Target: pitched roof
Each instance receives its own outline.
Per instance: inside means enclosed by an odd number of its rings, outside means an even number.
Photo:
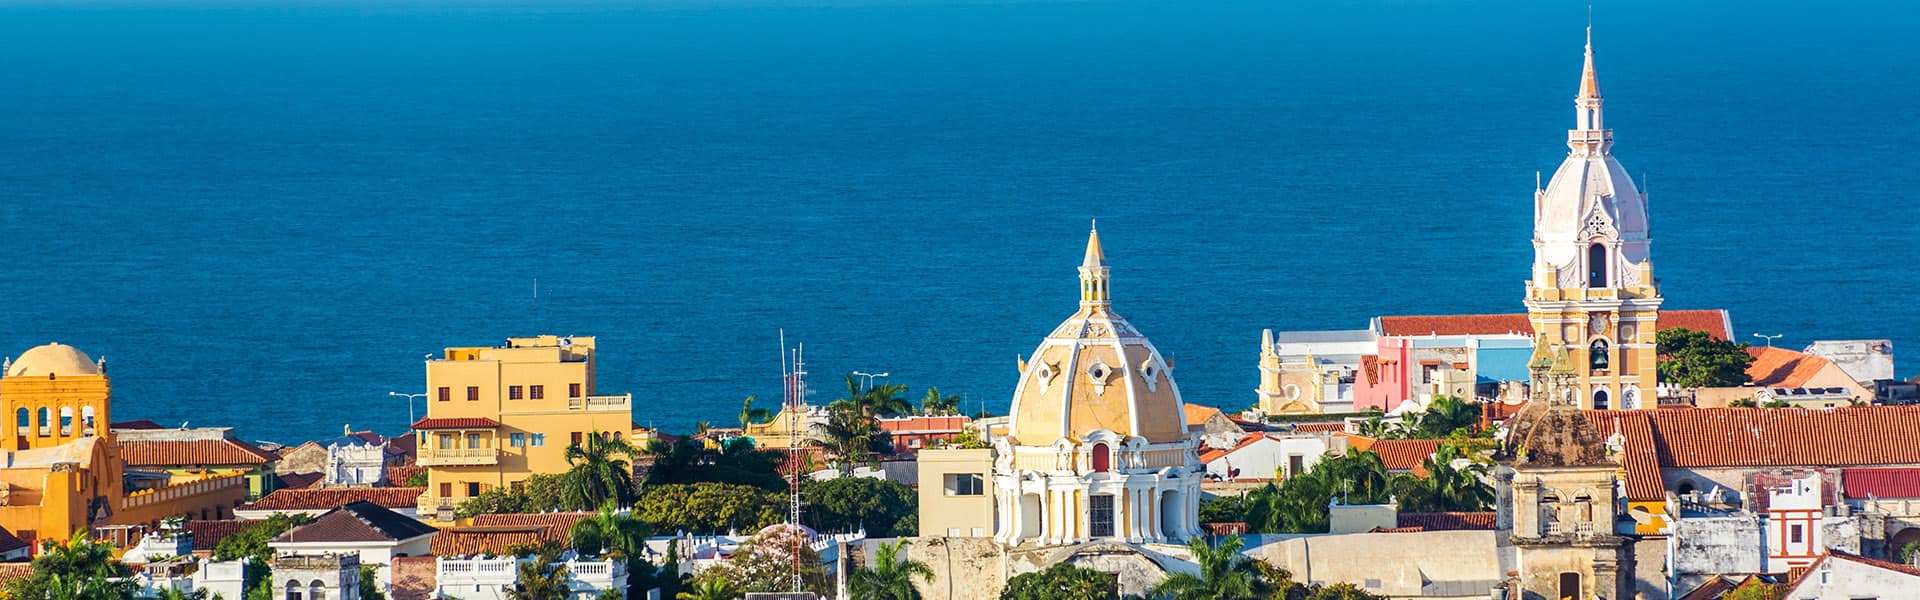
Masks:
[[[1244,437],[1232,447],[1223,449],[1210,447],[1204,449],[1197,455],[1202,463],[1208,463],[1248,447],[1265,439],[1263,435],[1249,435]]]
[[[436,533],[436,528],[373,503],[365,501],[356,501],[330,511],[309,523],[292,529],[274,539],[272,543],[381,542],[396,542]]]
[[[1809,381],[1832,363],[1824,358],[1784,348],[1762,346],[1748,348],[1747,352],[1755,358],[1745,372],[1753,379],[1753,385],[1764,387],[1793,388],[1805,387]]]
[[[275,475],[281,480],[280,489],[304,489],[312,487],[324,478],[324,473],[283,473]]]
[[[411,428],[417,430],[428,429],[456,429],[495,428],[499,427],[500,423],[492,419],[477,417],[459,417],[455,418],[423,418],[413,424]]]
[[[1662,468],[1739,467],[1835,467],[1889,465],[1920,465],[1920,445],[1886,442],[1907,438],[1920,429],[1920,406],[1864,406],[1828,408],[1701,408],[1681,410],[1583,411],[1603,434],[1611,435],[1628,415],[1643,414],[1651,425],[1656,450]]]
[[[235,520],[189,520],[185,525],[186,530],[193,534],[193,550],[198,551],[213,551],[220,541],[236,533],[254,522],[250,521],[234,519]]]
[[[1496,525],[1497,512],[1433,512],[1429,513],[1401,513],[1397,515],[1397,528],[1408,528],[1418,531],[1487,530],[1493,530]]]
[[[1379,316],[1379,328],[1384,336],[1464,335],[1498,335],[1507,334],[1534,335],[1528,315],[1521,313],[1504,314],[1389,316]],[[1706,310],[1674,310],[1660,311],[1656,325],[1657,329],[1684,328],[1706,331],[1719,339],[1730,339],[1730,319],[1724,309]]]
[[[334,509],[358,501],[364,500],[388,508],[407,508],[415,506],[420,495],[426,491],[423,487],[396,487],[376,488],[318,488],[277,490],[254,502],[241,506],[239,510],[309,511]]]
[[[1665,496],[1664,480],[1661,473],[1658,448],[1650,419],[1646,414],[1633,414],[1625,417],[1618,422],[1618,430],[1623,439],[1620,457],[1625,474],[1624,481],[1624,492],[1628,500],[1663,500]]]
[[[1189,427],[1201,425],[1210,419],[1217,415],[1221,415],[1222,411],[1215,407],[1206,406],[1188,403],[1184,403],[1183,408],[1185,421]]]
[[[1842,485],[1846,498],[1852,499],[1883,498],[1920,498],[1920,468],[1878,468],[1866,469],[1854,468],[1842,470]]]
[[[204,440],[122,440],[116,445],[127,466],[135,467],[229,466],[265,464],[274,460],[273,456],[249,443],[229,438]]]
[[[1425,460],[1433,456],[1443,440],[1435,439],[1384,439],[1373,442],[1368,449],[1378,455],[1386,469],[1390,471],[1408,471],[1417,476],[1424,477],[1428,475],[1424,465]]]
[[[1894,562],[1870,558],[1837,550],[1829,550],[1829,557],[1841,559],[1878,568],[1897,572],[1916,577],[1920,577],[1920,567]]]
[[[0,553],[6,553],[30,547],[30,543],[20,539],[11,532],[0,526]]]
[[[153,421],[145,419],[111,423],[109,428],[113,430],[153,430],[162,429],[165,427]]]
[[[436,556],[467,556],[488,553],[500,554],[517,545],[535,545],[550,541],[564,543],[568,538],[575,523],[594,514],[590,512],[563,512],[559,513],[496,514],[475,515],[472,525],[449,528],[432,540],[431,551]]]
[[[18,562],[16,563],[0,563],[0,583],[3,583],[15,580],[29,578],[33,573],[32,564],[24,562]]]

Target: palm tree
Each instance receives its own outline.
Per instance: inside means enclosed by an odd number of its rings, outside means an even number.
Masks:
[[[1396,477],[1394,486],[1404,508],[1409,511],[1484,511],[1495,502],[1495,492],[1486,480],[1487,466],[1470,462],[1465,468],[1455,469],[1451,464],[1465,455],[1451,444],[1441,444],[1435,454],[1423,462],[1429,476],[1422,478],[1406,475]]]
[[[1459,398],[1448,395],[1434,396],[1418,424],[1418,436],[1425,438],[1444,438],[1454,430],[1463,429],[1473,430],[1477,428],[1482,410],[1479,404],[1465,402]]]
[[[767,408],[754,408],[753,405],[758,395],[750,395],[745,398],[740,416],[740,424],[743,431],[751,424],[767,422],[773,417]]]
[[[853,404],[837,404],[828,410],[828,419],[823,423],[815,423],[814,427],[820,439],[814,441],[834,456],[835,464],[842,474],[849,474],[855,466],[873,462],[876,447],[886,439],[873,418],[863,413]]]
[[[648,525],[628,512],[619,511],[616,503],[609,501],[601,506],[598,513],[575,523],[569,534],[569,544],[584,555],[595,556],[604,553],[615,554],[629,558],[636,558],[644,553],[645,543],[650,533]]]
[[[690,589],[677,593],[674,600],[737,600],[743,596],[731,583],[724,579],[718,578],[707,578],[696,582]]]
[[[942,394],[937,387],[929,387],[925,396],[921,401],[922,414],[932,416],[949,415],[957,413],[960,397]]]
[[[502,586],[508,600],[568,600],[571,596],[571,591],[568,586],[569,570],[563,565],[552,565],[544,558],[519,562],[515,584],[508,586]]]
[[[928,565],[919,561],[899,559],[898,552],[908,541],[902,539],[891,543],[883,543],[878,547],[874,566],[859,569],[851,573],[849,584],[851,593],[855,598],[878,600],[921,600],[921,595],[912,582],[917,577],[930,583],[935,575]]]
[[[611,500],[624,504],[631,501],[634,487],[629,462],[618,456],[631,457],[636,451],[631,445],[593,431],[580,442],[570,445],[564,454],[571,467],[563,476],[563,496],[568,504],[578,510],[589,510]]]
[[[1170,575],[1151,590],[1149,596],[1169,600],[1249,599],[1259,597],[1267,590],[1254,560],[1239,554],[1245,541],[1237,536],[1228,536],[1216,545],[1199,538],[1189,541],[1188,547],[1201,571],[1198,575],[1183,572]]]
[[[847,396],[831,403],[829,407],[853,406],[858,408],[862,414],[872,417],[889,417],[910,414],[915,410],[912,404],[905,399],[907,385],[883,383],[862,389],[856,376],[849,374],[846,378]]]

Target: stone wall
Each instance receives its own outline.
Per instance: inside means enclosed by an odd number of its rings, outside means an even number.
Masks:
[[[1689,590],[1716,574],[1731,573],[1758,573],[1764,570],[1765,551],[1762,536],[1764,530],[1757,515],[1749,513],[1722,517],[1693,517],[1681,519],[1675,522],[1673,535],[1675,540],[1674,567],[1678,582],[1676,589]]]
[[[1009,576],[1007,556],[1000,545],[992,538],[950,537],[917,537],[905,550],[907,557],[927,564],[935,574],[930,582],[917,582],[925,600],[997,600]]]

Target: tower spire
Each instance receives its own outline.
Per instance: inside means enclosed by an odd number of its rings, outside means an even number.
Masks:
[[[1098,234],[1096,221],[1091,228],[1083,262],[1078,269],[1081,282],[1081,308],[1104,308],[1110,306],[1108,295],[1109,271]]]
[[[1611,132],[1605,128],[1602,115],[1602,98],[1597,81],[1591,32],[1591,14],[1589,14],[1589,24],[1586,30],[1586,39],[1581,79],[1576,99],[1576,127],[1569,132],[1569,146],[1575,155],[1586,156],[1604,155],[1609,152],[1611,143]]]

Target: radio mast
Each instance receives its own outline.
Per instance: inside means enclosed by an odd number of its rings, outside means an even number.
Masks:
[[[794,540],[790,549],[791,563],[790,578],[791,592],[802,592],[802,551],[807,541],[802,533],[800,518],[801,507],[800,486],[802,426],[806,394],[803,343],[790,350],[785,345],[784,330],[780,330],[784,389],[783,410],[787,416],[788,432],[789,528]]]

